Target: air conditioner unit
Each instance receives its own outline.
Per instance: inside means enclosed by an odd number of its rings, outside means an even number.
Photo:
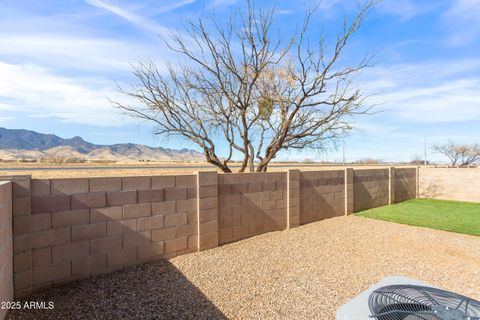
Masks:
[[[379,320],[480,320],[480,302],[458,294],[436,288],[423,282],[405,277],[398,276],[388,277],[383,279],[342,306],[337,311],[337,320],[370,320],[374,319]]]

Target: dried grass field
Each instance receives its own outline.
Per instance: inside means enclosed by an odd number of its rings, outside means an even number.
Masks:
[[[66,164],[30,163],[10,162],[0,163],[0,176],[25,175],[30,175],[34,178],[40,179],[63,178],[92,177],[135,176],[147,176],[177,174],[192,174],[198,171],[215,171],[217,168],[207,163],[164,162],[152,162],[139,164],[138,162],[96,163]],[[365,169],[366,168],[377,168],[386,167],[392,165],[354,165],[350,164],[345,166],[339,164],[292,163],[275,163],[269,166],[269,171],[285,171],[291,169],[297,169],[305,171],[309,170],[313,171],[320,170],[335,170],[342,169],[346,166]],[[239,169],[240,165],[232,165],[233,172]]]

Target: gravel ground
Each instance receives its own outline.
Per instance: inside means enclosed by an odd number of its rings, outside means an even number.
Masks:
[[[87,318],[118,319],[122,318],[159,319],[177,318],[214,319],[230,318],[235,319],[334,319],[338,307],[385,276],[394,275],[403,275],[421,280],[436,286],[480,299],[480,237],[457,234],[391,223],[352,216],[329,219],[282,232],[273,232],[203,252],[181,256],[168,261],[161,261],[131,268],[34,295],[28,300],[55,301],[55,309],[51,311],[18,311],[11,313],[11,319],[29,319],[52,318],[56,319]]]

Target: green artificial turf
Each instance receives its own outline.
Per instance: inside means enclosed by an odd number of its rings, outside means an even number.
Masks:
[[[375,219],[388,221],[417,226],[473,235],[480,236],[480,203],[475,203],[452,201],[425,199],[413,199],[392,205],[367,210],[356,213],[356,215]]]

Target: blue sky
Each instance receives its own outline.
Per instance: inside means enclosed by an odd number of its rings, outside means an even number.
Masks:
[[[128,81],[131,77],[131,64],[139,59],[151,58],[159,64],[177,59],[164,46],[158,35],[180,29],[182,21],[199,14],[213,12],[218,19],[226,19],[233,8],[246,4],[240,0],[154,0],[136,1],[114,0],[21,0],[0,0],[0,126],[11,128],[24,128],[66,137],[78,135],[92,142],[104,144],[130,142],[175,148],[195,147],[187,142],[176,139],[163,139],[152,136],[150,125],[124,116],[112,108],[107,98],[122,100],[115,88],[114,81]],[[347,60],[353,61],[366,52],[377,52],[377,65],[364,72],[357,80],[368,93],[376,94],[369,101],[380,105],[376,115],[356,119],[358,129],[346,141],[347,161],[368,158],[408,161],[415,154],[423,155],[424,141],[429,145],[451,139],[461,142],[479,142],[480,124],[480,0],[384,0],[371,14],[361,30],[356,34],[346,55]],[[356,0],[326,0],[321,3],[319,12],[314,16],[312,40],[322,28],[330,34],[334,34],[343,15],[350,16],[354,11]],[[277,0],[276,23],[284,28],[295,27],[302,19],[303,1]],[[311,153],[284,153],[278,158],[286,160],[310,159],[336,161],[341,159],[341,150],[332,150],[325,154]],[[259,6],[269,6],[273,1],[258,1]],[[439,155],[431,154],[430,159],[443,160]]]

